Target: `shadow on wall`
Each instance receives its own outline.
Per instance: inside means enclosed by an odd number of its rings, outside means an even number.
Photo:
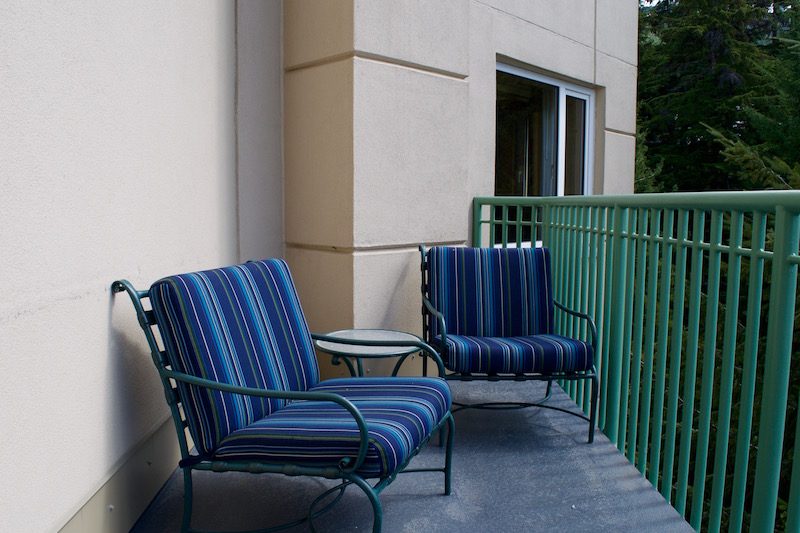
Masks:
[[[126,293],[112,294],[109,309],[109,331],[107,375],[107,417],[105,434],[107,455],[118,463],[113,466],[115,470],[131,457],[132,452],[139,451],[142,446],[167,420],[169,413],[158,374],[151,357],[149,347],[139,326],[134,309]],[[147,478],[146,471],[157,458],[142,458],[143,464],[124,465],[133,469],[137,480]],[[132,494],[119,495],[120,501],[133,501],[140,487],[133,483],[125,488]]]

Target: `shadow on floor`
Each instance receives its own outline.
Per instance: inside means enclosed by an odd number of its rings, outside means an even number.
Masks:
[[[452,494],[443,496],[443,476],[439,473],[402,474],[381,494],[384,532],[448,532],[469,531],[492,532],[544,531],[689,531],[693,530],[602,433],[597,430],[594,444],[587,444],[588,422],[551,409],[530,408],[504,411],[468,410],[457,412]],[[311,501],[334,483],[328,480],[234,473],[219,474],[196,472],[193,527],[205,529],[247,530],[272,526],[304,516]],[[182,517],[183,477],[177,470],[134,527],[132,532],[179,531]],[[313,522],[318,532],[372,531],[372,508],[361,490],[351,486],[339,504]],[[545,384],[540,382],[471,383],[452,383],[454,401],[529,400],[543,396]],[[433,439],[409,467],[439,466],[445,455]],[[549,404],[568,409],[578,409],[562,390],[556,387]],[[307,525],[288,531],[311,531]]]

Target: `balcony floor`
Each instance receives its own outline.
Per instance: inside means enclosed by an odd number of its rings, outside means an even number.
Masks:
[[[690,527],[600,431],[596,431],[595,442],[587,445],[587,422],[552,409],[534,408],[502,411],[466,410],[456,413],[456,437],[454,449],[452,494],[444,497],[441,473],[401,474],[381,495],[384,531],[451,532],[462,530],[489,532],[532,531],[692,531]],[[254,529],[288,521],[304,515],[311,500],[334,483],[324,480],[285,477],[280,475],[218,474],[196,472],[193,527],[208,529]],[[182,476],[177,470],[131,531],[178,531],[181,523],[183,485]],[[372,509],[361,489],[350,487],[340,503],[314,521],[318,531],[371,531]],[[454,401],[529,400],[541,397],[546,384],[537,382],[474,383],[452,383]],[[433,441],[411,462],[411,467],[440,465],[444,454]],[[556,386],[549,405],[570,409],[578,409],[561,389]],[[290,531],[309,531],[308,526]]]

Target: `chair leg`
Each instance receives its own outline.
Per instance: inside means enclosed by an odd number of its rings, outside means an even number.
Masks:
[[[349,479],[363,490],[369,499],[372,505],[374,518],[373,521],[373,533],[380,533],[382,526],[382,506],[378,495],[371,485],[365,480],[359,476],[353,475]]]
[[[442,425],[439,430],[439,448],[444,447],[445,445],[446,438],[452,440],[453,436],[452,436],[454,429],[454,417],[452,419],[453,411],[449,411],[451,419],[446,425]]]
[[[454,431],[455,427],[454,418],[451,413],[447,413],[448,420],[447,421],[447,442],[445,464],[444,472],[445,476],[445,495],[451,495],[451,482],[452,460],[452,455],[454,440]],[[444,426],[441,431],[445,431]]]
[[[190,467],[183,467],[184,479],[184,511],[181,529],[182,532],[186,532],[190,530],[190,526],[192,511],[192,505],[193,491],[191,469]]]
[[[589,435],[588,442],[592,443],[594,439],[594,434],[596,422],[596,417],[599,388],[599,384],[596,372],[596,369],[591,378],[592,386],[592,390],[591,405]]]

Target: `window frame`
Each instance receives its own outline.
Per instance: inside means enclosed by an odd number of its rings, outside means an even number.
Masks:
[[[540,83],[556,87],[557,91],[557,155],[556,196],[564,196],[566,176],[566,141],[567,133],[566,129],[567,97],[571,97],[583,100],[586,104],[586,110],[584,140],[584,158],[583,195],[592,195],[594,179],[594,126],[595,104],[595,91],[587,87],[548,76],[506,63],[497,62],[496,71],[506,73]]]

